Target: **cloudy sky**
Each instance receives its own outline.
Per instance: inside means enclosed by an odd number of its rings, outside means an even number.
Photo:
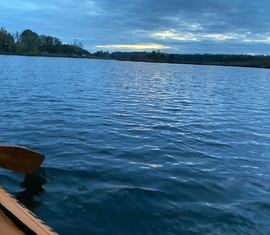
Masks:
[[[148,50],[159,49],[166,52],[189,53],[255,53],[270,54],[270,0],[150,0],[33,0],[0,0],[0,25],[4,26],[8,31],[14,32],[29,28],[38,33],[52,35],[60,38],[65,42],[71,42],[75,39],[82,41],[86,48],[91,51],[102,50],[116,51],[139,50]]]

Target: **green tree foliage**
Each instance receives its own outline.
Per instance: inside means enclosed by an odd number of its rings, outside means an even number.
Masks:
[[[42,34],[39,38],[39,42],[38,47],[39,51],[47,53],[52,53],[50,54],[56,53],[58,53],[62,50],[59,49],[62,47],[62,42],[57,38],[49,36],[43,35]]]
[[[65,44],[55,37],[44,35],[39,35],[31,30],[30,29],[24,30],[21,34],[17,33],[13,35],[6,31],[2,26],[0,29],[0,53],[2,53],[32,55],[61,56],[71,56],[73,57],[80,56],[92,58],[109,59],[119,60],[138,61],[150,62],[169,63],[192,64],[221,65],[235,66],[258,67],[270,68],[270,56],[256,55],[258,56],[244,55],[224,55],[220,54],[216,55],[211,54],[173,54],[163,53],[159,51],[145,52],[113,52],[113,53],[98,51],[93,54],[83,48],[82,43],[76,40],[71,44]]]
[[[40,39],[38,35],[34,32],[28,29],[22,32],[19,38],[19,44],[22,52],[27,53],[38,53],[38,47]]]
[[[0,52],[13,52],[15,49],[15,44],[13,36],[4,29],[6,28],[1,27],[0,30]]]
[[[21,34],[17,33],[13,35],[9,33],[1,26],[0,33],[0,52],[5,53],[16,53],[32,55],[54,55],[77,56],[88,56],[90,55],[89,51],[85,50],[81,42],[75,40],[73,44],[65,44],[61,42],[61,40],[55,37],[44,35],[39,35],[31,30],[30,29],[24,30]]]
[[[168,63],[191,64],[219,65],[234,66],[258,67],[270,68],[270,56],[256,55],[258,56],[246,55],[235,55],[213,54],[174,54],[162,53],[159,51],[155,51],[151,52],[114,52],[108,55],[111,59],[122,60],[151,62]],[[95,56],[102,56],[101,52]]]

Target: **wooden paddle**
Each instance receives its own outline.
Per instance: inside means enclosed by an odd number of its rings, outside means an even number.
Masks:
[[[39,153],[38,153],[34,151],[23,147],[15,146],[10,146],[0,145],[0,167],[19,172],[24,173],[29,173],[33,171],[39,167],[42,163],[43,162],[45,157]]]

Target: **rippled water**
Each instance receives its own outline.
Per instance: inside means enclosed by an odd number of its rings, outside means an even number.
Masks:
[[[21,175],[1,169],[0,184],[14,194],[48,224],[61,234],[113,234],[117,235],[216,234],[270,234],[270,70],[241,68],[123,62],[57,58],[45,58],[0,56],[0,142],[21,145],[36,149],[46,155],[46,161],[41,170],[21,183],[25,178]]]

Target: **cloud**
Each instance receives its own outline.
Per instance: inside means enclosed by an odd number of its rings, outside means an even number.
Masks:
[[[171,48],[171,47],[159,44],[114,44],[110,45],[99,45],[95,46],[98,48],[111,49],[130,49],[139,50],[156,49],[167,49]]]
[[[58,37],[67,42],[72,42],[75,38],[82,41],[88,50],[96,50],[96,45],[113,45],[117,42],[124,42],[128,45],[149,44],[165,45],[167,51],[190,53],[208,52],[247,53],[257,52],[270,53],[269,37],[270,33],[270,0],[264,0],[257,1],[247,0],[168,0],[164,1],[160,0],[85,0],[76,1],[72,0],[63,0],[59,1],[51,0],[28,0],[24,1],[18,0],[0,0],[0,6],[1,24],[11,31],[21,31],[26,28],[30,28],[41,34],[50,34]],[[136,47],[130,47],[130,50],[136,50]]]
[[[168,31],[164,31],[151,33],[151,37],[155,38],[175,40],[182,41],[194,41],[213,40],[217,41],[232,40],[239,40],[243,38],[244,37],[243,35],[231,34],[210,33],[192,33],[188,32],[184,33],[179,33],[175,31],[177,30],[166,30]]]
[[[182,41],[198,41],[198,39],[194,34],[190,33],[176,33],[176,31],[174,30],[169,30],[167,31],[155,32],[151,34],[151,37],[155,38],[166,39],[164,40],[168,39]]]
[[[96,16],[103,15],[104,13],[102,9],[98,7],[99,6],[95,3],[96,2],[92,0],[88,0],[85,2],[85,6],[84,9],[86,9],[86,14],[92,16]]]
[[[166,40],[187,41],[195,41],[199,42],[206,41],[231,41],[261,43],[270,43],[270,36],[257,34],[245,33],[246,34],[227,33],[223,34],[219,33],[192,33],[188,32],[184,33],[180,33],[175,30],[168,30],[166,31],[154,32],[149,35],[152,37],[158,39]]]
[[[7,1],[1,1],[0,3],[0,7],[4,8],[2,9],[6,9],[10,10],[11,15],[13,12],[11,11],[15,11],[20,12],[18,11],[26,12],[24,11],[30,12],[46,10],[56,10],[55,5],[51,4],[47,4],[41,3],[43,4],[33,1],[29,0],[29,1],[20,2],[17,0],[11,0]]]
[[[19,2],[12,0],[8,2],[6,2],[4,1],[0,3],[0,6],[7,9],[12,10],[16,10],[31,11],[35,11],[40,9],[39,5],[38,5],[34,3],[25,1],[24,3],[20,4],[17,3]]]
[[[202,39],[207,39],[219,41],[230,40],[237,40],[242,38],[242,36],[241,35],[233,34],[223,34],[217,33],[213,33],[211,34],[207,34],[201,35]]]

